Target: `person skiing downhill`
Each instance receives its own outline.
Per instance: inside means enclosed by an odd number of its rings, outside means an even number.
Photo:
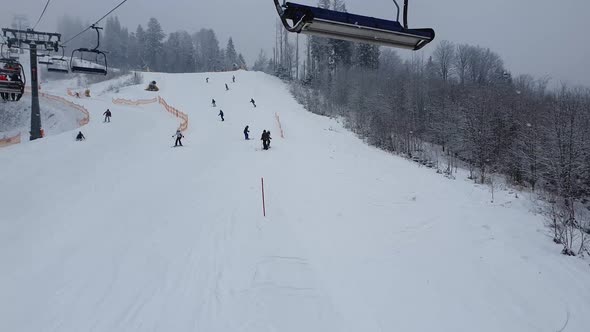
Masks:
[[[250,104],[251,102],[254,107],[255,109],[256,107],[256,106],[255,102],[253,98],[251,98],[250,102]]]
[[[267,140],[266,144],[267,148],[266,147],[267,151],[270,147],[270,142],[272,138],[271,137],[271,133],[272,132],[268,131],[266,133],[266,142]]]
[[[235,82],[235,76],[236,75],[232,76],[232,80],[234,84]]]
[[[110,122],[110,119],[112,115],[111,111],[108,109],[107,108],[106,112],[103,113],[104,116],[105,114],[105,118],[104,122]]]
[[[220,110],[219,114],[217,115],[221,117],[221,121],[224,121],[224,114],[222,110]]]
[[[85,136],[83,135],[81,131],[80,130],[76,137],[76,141],[80,141],[85,140]]]
[[[267,149],[266,142],[266,130],[263,130],[263,132],[261,136],[261,140],[263,144],[263,149],[265,150]]]
[[[209,77],[206,78],[206,83],[209,83]]]
[[[216,107],[216,103],[215,99],[212,99],[212,107]]]
[[[270,135],[270,131],[263,130],[263,132],[261,138],[261,139],[263,143],[263,148],[264,150],[268,150],[270,146],[270,142],[271,138]]]
[[[174,135],[171,137],[176,137],[176,139],[174,147],[179,146],[183,146],[181,140],[184,137],[180,129],[178,129]]]
[[[229,86],[228,88],[227,82],[225,85],[226,91],[229,91]]]
[[[243,134],[244,132],[245,140],[249,140],[249,126],[247,125],[244,129]]]

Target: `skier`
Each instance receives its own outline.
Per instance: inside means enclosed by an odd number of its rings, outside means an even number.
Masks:
[[[243,134],[244,132],[245,140],[249,140],[249,126],[247,125],[244,129]]]
[[[76,141],[80,141],[85,140],[85,136],[83,135],[81,131],[80,130],[76,137]]]
[[[216,103],[215,99],[212,99],[212,107],[216,107]]]
[[[272,138],[271,137],[271,133],[272,132],[268,131],[266,133],[266,143],[267,151],[270,147],[270,142]]]
[[[206,78],[206,83],[209,83],[209,77]]]
[[[261,138],[263,144],[263,148],[264,150],[268,150],[267,139],[267,132],[268,131],[264,130],[263,131]]]
[[[217,115],[221,117],[221,121],[224,121],[224,114],[222,110],[220,110],[219,114]]]
[[[235,76],[236,75],[232,76],[232,80],[234,84],[235,82]]]
[[[179,146],[183,146],[181,141],[182,140],[180,139],[185,138],[179,128],[174,135],[171,137],[176,137],[176,139],[174,147]]]
[[[110,124],[110,119],[112,115],[111,111],[108,109],[102,114],[105,115],[105,118],[104,122],[109,122]]]
[[[226,91],[229,91],[229,86],[228,88],[227,82],[225,85]]]
[[[255,102],[253,98],[251,98],[250,102],[250,104],[251,102],[256,109],[256,106]]]

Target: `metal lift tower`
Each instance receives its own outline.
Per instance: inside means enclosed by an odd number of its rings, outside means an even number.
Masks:
[[[39,101],[37,66],[37,49],[58,52],[61,39],[61,34],[56,33],[38,32],[30,29],[26,30],[3,28],[2,33],[7,42],[9,48],[12,47],[24,48],[24,46],[28,47],[30,53],[31,81],[32,100],[31,119],[30,140],[34,140],[42,137],[41,128],[41,121]]]

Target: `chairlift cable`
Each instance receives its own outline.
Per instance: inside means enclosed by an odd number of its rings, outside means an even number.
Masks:
[[[64,46],[68,43],[94,27],[94,26],[98,24],[104,19],[128,1],[129,0],[124,0],[106,14],[99,19],[94,23],[73,37],[62,43],[60,45]]]
[[[40,22],[44,15],[51,1],[52,0],[48,0],[46,3],[44,8],[38,20],[35,24],[32,29],[35,30],[35,29]]]

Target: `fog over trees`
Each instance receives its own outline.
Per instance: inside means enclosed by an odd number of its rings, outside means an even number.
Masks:
[[[130,32],[115,16],[107,18],[101,36],[101,49],[108,52],[109,65],[116,68],[157,71],[177,73],[184,72],[201,72],[230,70],[236,68],[246,68],[244,57],[236,50],[233,39],[230,37],[225,48],[220,47],[220,43],[212,29],[203,29],[193,34],[183,30],[167,33],[162,28],[157,18],[150,18],[145,27],[140,25]],[[76,18],[64,15],[58,22],[58,32],[62,34],[65,41],[86,28],[88,24]],[[95,31],[89,31],[66,45],[69,52],[74,49],[82,47],[95,47],[97,38]]]

